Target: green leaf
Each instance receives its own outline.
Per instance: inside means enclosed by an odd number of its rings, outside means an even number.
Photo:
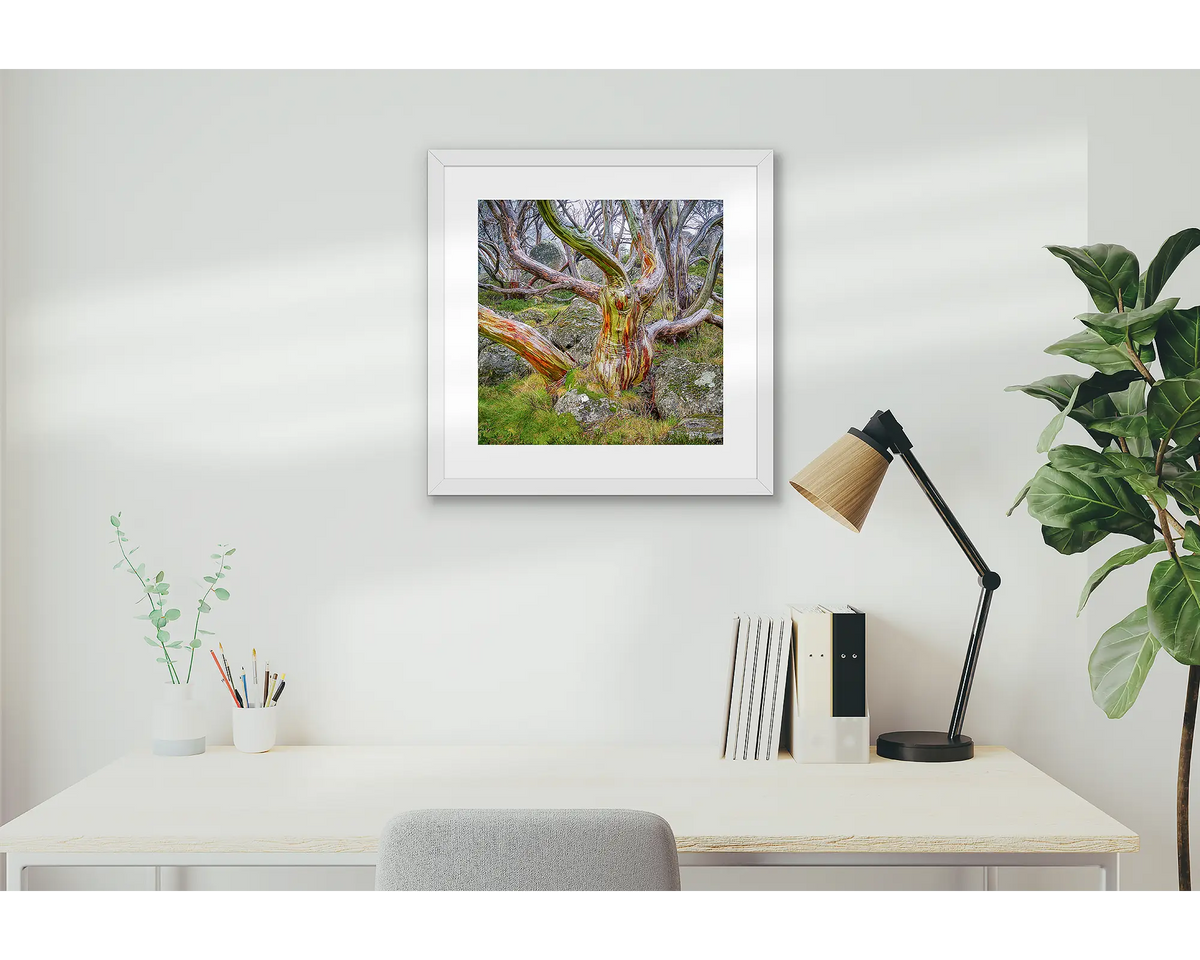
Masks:
[[[112,569],[115,570],[119,569],[123,565],[124,565],[126,560],[122,559],[115,564]]]
[[[229,556],[233,555],[236,551],[236,548],[232,548],[226,551],[225,550],[224,556]]]
[[[1044,542],[1064,555],[1071,555],[1084,552],[1102,540],[1108,535],[1107,531],[1075,530],[1064,528],[1056,528],[1043,525],[1041,529]]]
[[[218,587],[213,592],[222,601],[229,599],[230,595],[229,591],[227,589]]]
[[[138,615],[133,619],[144,620],[151,620],[152,618],[150,614],[144,614],[142,615]]]
[[[202,629],[201,628],[198,632],[205,635],[215,635],[215,632]]]
[[[1159,381],[1149,391],[1147,399],[1147,409],[1152,435],[1169,439],[1178,444],[1184,444],[1200,436],[1200,379],[1182,378],[1173,378]]]
[[[1089,428],[1115,437],[1132,438],[1148,441],[1149,435],[1149,425],[1145,415],[1132,415],[1105,419],[1098,419],[1091,422]]]
[[[1094,367],[1100,372],[1108,374],[1124,371],[1136,370],[1129,356],[1122,345],[1115,346],[1108,344],[1099,334],[1089,329],[1085,329],[1046,348],[1044,352],[1053,355],[1062,355]],[[1146,365],[1155,360],[1155,349],[1149,345],[1139,345],[1138,350],[1139,359]],[[1161,333],[1163,321],[1160,321],[1159,328]]]
[[[1018,506],[1024,501],[1033,482],[1032,478],[1030,481],[1027,481],[1015,499],[1010,507],[1006,512],[1006,516],[1011,516]]]
[[[140,562],[136,569],[137,575],[142,576],[145,571],[145,564]]]
[[[1036,450],[1040,453],[1047,453],[1053,445],[1065,422],[1066,418],[1074,407],[1081,388],[1084,384],[1080,384],[1075,387],[1068,402],[1052,419],[1043,430],[1039,437]]]
[[[1075,317],[1087,327],[1098,333],[1105,342],[1111,345],[1123,345],[1127,340],[1136,345],[1146,344],[1153,341],[1161,318],[1178,304],[1178,299],[1172,299],[1137,310],[1129,310],[1118,312],[1081,314]]]
[[[155,583],[161,583],[164,578],[164,572],[160,570],[155,578]]]
[[[165,618],[170,621],[176,620],[181,616],[181,612],[175,608],[170,608],[165,613]]]
[[[1200,229],[1188,228],[1173,235],[1166,240],[1147,268],[1144,281],[1144,302],[1148,304],[1154,303],[1166,282],[1183,259],[1200,244]]]
[[[1108,717],[1115,719],[1124,715],[1134,703],[1160,647],[1159,643],[1151,633],[1148,622],[1147,607],[1143,605],[1103,634],[1089,659],[1088,668],[1094,702],[1104,710]]]
[[[1164,376],[1170,378],[1187,377],[1200,368],[1200,306],[1182,310],[1171,310],[1160,320],[1155,339],[1158,349]]]
[[[150,645],[156,647],[159,645],[157,640],[147,636],[148,637],[144,637],[145,642]]]
[[[1183,547],[1191,552],[1200,553],[1200,525],[1193,521],[1187,521],[1185,524],[1185,532],[1183,540]]]
[[[165,627],[169,621],[165,616],[155,616],[150,619],[158,629],[159,628]]]
[[[210,559],[221,559],[222,554],[215,553],[211,555],[210,554]]]
[[[1028,496],[1028,512],[1046,526],[1092,531],[1099,530],[1127,534],[1148,543],[1154,539],[1153,514],[1144,500],[1138,496],[1125,480],[1115,477],[1082,476],[1059,470],[1046,463],[1035,475]]]
[[[192,648],[198,648],[202,645],[202,641],[197,638],[192,641],[189,645]]]
[[[1200,556],[1185,554],[1176,559],[1164,560],[1157,564],[1151,574],[1147,595],[1150,631],[1173,658],[1182,663],[1192,665],[1200,664]]]
[[[1166,491],[1160,486],[1157,477],[1152,474],[1139,473],[1125,478],[1135,492],[1144,497],[1149,497],[1155,504],[1165,509],[1168,505],[1168,499]]]
[[[182,641],[175,640],[165,645],[170,649],[176,648],[180,648],[182,645]]]
[[[164,595],[168,592],[170,584],[160,582],[153,585],[151,589],[155,594]]]
[[[204,601],[199,601],[199,611],[202,613],[207,613],[211,611],[211,607]]]
[[[1122,550],[1112,556],[1089,576],[1082,591],[1077,610],[1077,617],[1084,608],[1091,594],[1107,577],[1113,571],[1121,567],[1135,563],[1154,553],[1166,551],[1166,543],[1162,540],[1156,540],[1152,543],[1134,546]]]
[[[1125,477],[1148,472],[1145,464],[1136,457],[1115,451],[1100,451],[1085,447],[1067,444],[1056,447],[1049,452],[1050,464],[1056,469],[1081,475]]]
[[[1186,512],[1196,515],[1200,506],[1200,472],[1194,471],[1189,471],[1168,479],[1164,479],[1164,486],[1176,499]]]
[[[115,528],[120,528],[120,521],[117,516],[110,516],[110,521],[111,525]]]
[[[168,632],[164,629],[160,628],[157,632],[157,637],[160,642],[165,643],[170,640],[170,636]]]
[[[225,570],[231,570],[231,566],[229,565],[224,565],[223,568]]]
[[[215,584],[217,582],[216,577],[212,576],[204,576],[204,581]]]
[[[1072,271],[1086,286],[1099,311],[1108,312],[1118,309],[1118,298],[1124,306],[1133,306],[1136,301],[1139,275],[1139,266],[1136,256],[1126,248],[1113,244],[1096,244],[1082,247],[1054,245],[1046,247],[1053,255],[1067,262]]]

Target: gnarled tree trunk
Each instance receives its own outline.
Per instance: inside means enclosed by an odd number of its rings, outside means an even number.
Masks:
[[[481,307],[478,328],[483,335],[512,348],[552,382],[560,381],[570,369],[579,369],[585,380],[611,396],[641,382],[651,370],[656,337],[677,338],[706,321],[722,328],[724,320],[706,307],[721,267],[721,241],[716,245],[702,288],[691,297],[687,273],[693,249],[724,222],[719,214],[708,219],[689,238],[684,226],[697,202],[687,200],[681,212],[677,201],[619,201],[625,224],[614,234],[611,208],[604,200],[579,219],[597,231],[598,237],[577,224],[566,206],[542,199],[532,204],[546,226],[565,246],[568,272],[555,270],[534,259],[523,248],[525,204],[516,215],[507,201],[487,201],[510,263],[534,277],[534,281],[515,292],[509,287],[496,292],[530,297],[554,290],[568,290],[599,306],[603,322],[592,357],[572,359],[529,325],[507,320]],[[595,264],[604,278],[600,283],[580,279],[569,266],[574,256],[582,256]],[[669,309],[653,325],[646,322],[647,313],[667,282]],[[630,264],[640,259],[640,275],[635,282],[620,255],[621,238],[627,228],[630,236]],[[500,255],[481,246],[480,261],[491,275],[498,274]],[[663,230],[664,250],[660,251],[654,237],[657,228]],[[497,290],[495,285],[480,281],[482,289]]]

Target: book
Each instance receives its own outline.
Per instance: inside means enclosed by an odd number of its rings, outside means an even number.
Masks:
[[[747,759],[766,759],[770,729],[768,715],[773,701],[770,688],[774,680],[774,670],[778,662],[779,632],[773,620],[769,618],[759,618],[761,657],[761,665],[757,677],[757,692],[752,707],[757,708],[752,721],[752,731],[754,740]]]
[[[851,606],[828,606],[831,615],[832,681],[831,707],[833,716],[846,717],[866,717],[866,674],[865,615]]]
[[[756,760],[756,753],[758,749],[758,727],[762,714],[762,693],[763,679],[767,671],[767,657],[770,645],[770,622],[759,616],[750,619],[751,645],[746,660],[746,677],[750,681],[746,686],[750,697],[749,708],[746,712],[746,736],[740,756],[744,760]]]
[[[744,638],[748,628],[748,616],[734,617],[729,683],[726,698],[726,717],[724,738],[722,744],[722,757],[733,759],[736,742],[741,695],[741,681],[744,669],[746,644]]]
[[[791,618],[781,618],[776,622],[779,639],[778,648],[778,657],[774,673],[774,681],[771,688],[772,705],[769,722],[769,747],[765,759],[778,760],[781,742],[788,688],[789,671],[793,641],[793,631]]]
[[[745,651],[742,661],[742,674],[740,688],[737,729],[733,759],[744,760],[747,756],[747,745],[750,727],[750,708],[753,692],[754,673],[757,662],[758,632],[756,619],[745,616],[746,634],[744,639]]]
[[[799,713],[832,716],[832,615],[826,608],[819,605],[794,605],[789,608],[795,631],[796,709]]]

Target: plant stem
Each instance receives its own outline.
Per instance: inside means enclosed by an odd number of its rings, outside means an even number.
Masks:
[[[1138,356],[1136,350],[1133,349],[1131,342],[1127,337],[1125,344],[1125,348],[1132,362],[1138,371],[1150,386],[1155,386],[1156,380]]]
[[[198,605],[196,620],[194,626],[193,643],[198,637],[198,626],[202,612],[202,607]],[[190,647],[191,653],[191,657],[189,661],[188,678],[189,683],[196,648],[194,645]],[[208,590],[201,599],[200,604],[203,604],[211,593],[216,584],[210,583]],[[219,575],[224,566],[224,556],[223,553],[218,562],[218,568],[216,572]],[[215,581],[216,575],[213,576]]]
[[[1168,553],[1172,559],[1179,560],[1169,525],[1169,516],[1167,512],[1163,507],[1153,504],[1157,510],[1162,534],[1168,549]]]
[[[125,563],[138,579],[148,600],[151,604],[153,613],[161,613],[161,609],[156,603],[154,597],[145,580],[131,562],[124,549],[120,528],[116,528],[117,541]],[[180,683],[178,675],[174,668],[164,643],[160,640],[160,644],[163,648],[167,667],[173,683]],[[155,625],[156,634],[157,638],[157,625]]]
[[[1190,665],[1189,670],[1180,745],[1177,787],[1177,841],[1178,883],[1180,891],[1191,891],[1189,817],[1190,771],[1198,695],[1200,691],[1200,666]]]

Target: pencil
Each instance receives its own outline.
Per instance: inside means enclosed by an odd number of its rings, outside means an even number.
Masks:
[[[214,652],[210,649],[210,653],[221,676],[222,682],[227,688],[235,702],[237,702],[237,698],[235,692],[229,683]]]
[[[226,674],[230,684],[232,686],[234,682],[231,670],[223,650],[223,645],[219,643],[218,645],[221,653],[221,658],[224,664]]]
[[[281,678],[279,685],[272,699],[272,705],[276,704],[285,686],[285,680]],[[283,674],[282,677],[285,678],[287,674]]]
[[[269,682],[270,674],[268,661],[265,669],[263,683],[262,707],[266,707],[268,702]]]
[[[241,675],[241,681],[243,686],[243,690],[245,694],[245,702],[248,708],[250,703],[248,694],[248,690],[246,680],[246,674],[243,667],[243,671]]]
[[[257,653],[256,648],[252,648],[252,677],[253,685],[257,686],[258,679],[257,670]]]
[[[270,696],[273,696],[276,686],[278,682],[278,672],[272,675],[270,694]],[[270,702],[269,697],[267,702]]]

